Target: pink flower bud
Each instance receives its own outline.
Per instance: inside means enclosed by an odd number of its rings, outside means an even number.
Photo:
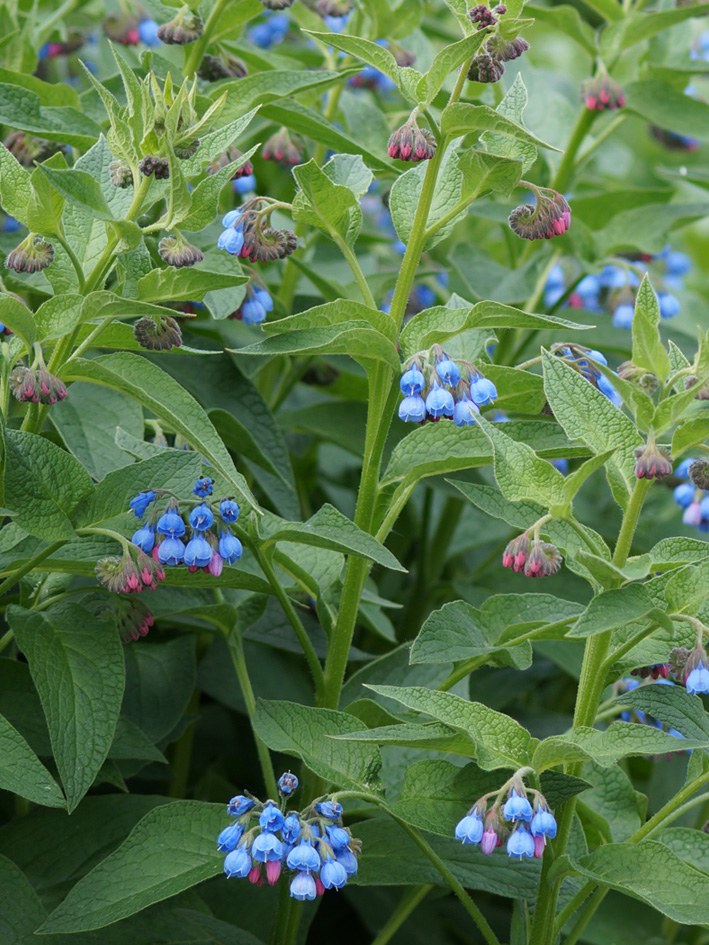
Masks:
[[[266,874],[269,885],[273,886],[278,881],[281,871],[281,860],[274,860],[272,861],[268,861],[266,865]]]
[[[482,851],[486,856],[491,854],[495,850],[498,845],[499,838],[497,832],[491,828],[484,831],[481,843],[481,847]]]
[[[541,858],[544,852],[546,841],[546,837],[542,835],[543,836],[534,836],[534,858]]]

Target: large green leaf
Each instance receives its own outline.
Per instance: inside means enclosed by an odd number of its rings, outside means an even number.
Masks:
[[[0,788],[18,795],[34,803],[51,807],[65,807],[65,801],[60,789],[51,775],[37,757],[21,734],[10,723],[7,719],[0,715]]]

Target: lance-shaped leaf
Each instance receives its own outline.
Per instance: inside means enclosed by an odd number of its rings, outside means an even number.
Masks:
[[[538,138],[517,122],[509,118],[487,105],[475,105],[464,103],[457,103],[446,107],[443,113],[441,121],[441,130],[444,134],[452,136],[459,136],[475,132],[489,132],[510,137],[522,142],[552,150],[560,150]]]
[[[34,803],[50,807],[65,807],[65,802],[62,793],[54,779],[37,757],[21,734],[4,717],[0,715],[0,788],[18,795]]]
[[[632,327],[633,342],[632,349],[632,364],[654,373],[662,383],[666,380],[670,372],[669,356],[660,339],[659,326],[661,317],[659,304],[648,275],[646,273],[635,298],[635,311]]]

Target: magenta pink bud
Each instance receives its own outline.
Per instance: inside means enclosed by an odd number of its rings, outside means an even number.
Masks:
[[[221,575],[223,568],[223,559],[217,551],[214,551],[212,558],[206,569],[212,576],[217,577]]]
[[[322,896],[325,892],[325,888],[319,876],[315,878],[316,892],[318,896]]]
[[[248,874],[248,879],[250,883],[260,886],[263,885],[263,878],[261,872],[260,865],[254,865],[251,869]]]
[[[279,879],[281,871],[281,860],[274,860],[272,861],[268,861],[266,865],[266,874],[269,885],[273,886]]]
[[[483,834],[481,844],[482,851],[486,856],[491,854],[495,850],[498,845],[498,836],[495,830],[491,829],[486,829]]]
[[[545,849],[546,837],[542,835],[543,836],[534,836],[534,858],[541,858]]]

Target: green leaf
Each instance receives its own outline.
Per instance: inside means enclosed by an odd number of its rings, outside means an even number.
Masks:
[[[378,775],[381,767],[381,757],[378,749],[371,745],[339,741],[334,736],[365,730],[366,726],[355,717],[346,713],[300,705],[290,702],[259,700],[253,720],[254,731],[270,749],[299,757],[307,766],[326,781],[343,788],[379,792],[381,788]]]
[[[78,294],[69,293],[55,295],[46,300],[36,312],[34,317],[36,323],[38,340],[45,342],[54,340],[72,332],[81,319],[82,304],[84,304],[84,298]]]
[[[490,191],[498,192],[507,196],[514,190],[518,183],[522,173],[522,164],[520,160],[503,157],[477,149],[472,148],[460,153],[458,165],[463,177],[463,190],[465,194],[481,196]]]
[[[553,316],[533,314],[493,301],[481,301],[469,308],[451,308],[447,306],[434,306],[416,314],[405,325],[400,336],[400,346],[402,357],[406,359],[421,351],[428,350],[434,343],[443,344],[446,340],[471,329],[497,329],[504,328],[585,330],[591,327]]]
[[[615,721],[604,731],[586,727],[578,727],[563,735],[550,737],[542,741],[536,748],[531,763],[537,772],[562,763],[591,759],[603,767],[612,767],[620,758],[636,755],[657,755],[681,750],[709,747],[709,733],[698,739],[679,740],[669,733],[635,723]]]
[[[200,269],[167,267],[169,268],[155,268],[138,280],[138,290],[141,300],[150,302],[171,301],[201,301],[208,292],[241,285],[248,281],[248,277],[239,272],[231,274]],[[122,299],[124,306],[132,304]]]
[[[408,243],[415,220],[419,197],[426,172],[427,162],[423,161],[409,169],[398,178],[391,190],[389,200],[389,207],[398,236],[404,243]],[[452,211],[461,201],[463,182],[463,176],[458,166],[459,155],[455,152],[450,150],[445,156],[437,178],[437,182],[427,220],[427,229],[431,228]],[[445,225],[435,230],[425,241],[424,250],[428,250],[452,232],[456,222],[468,212],[465,204],[456,215]]]
[[[653,563],[653,570],[664,571],[689,563],[699,561],[709,556],[709,548],[705,540],[679,536],[660,540],[649,552]]]
[[[669,727],[679,732],[686,738],[701,741],[709,739],[709,719],[700,698],[687,692],[682,686],[654,685],[640,685],[635,691],[619,694],[616,698],[616,704],[645,712]],[[677,741],[679,751],[683,742]]]
[[[509,118],[486,105],[474,105],[466,103],[458,103],[446,106],[441,119],[441,130],[443,134],[456,137],[476,132],[488,132],[510,137],[522,142],[555,151],[560,150],[539,139],[517,122]]]
[[[645,588],[639,584],[629,584],[624,587],[607,591],[594,598],[579,619],[567,633],[567,637],[584,638],[622,626],[634,620],[649,616],[654,609],[654,604]]]
[[[223,805],[209,804],[196,801],[177,801],[156,808],[145,815],[118,849],[103,860],[75,885],[41,928],[43,934],[76,932],[104,927],[191,887],[221,872],[224,858],[216,851],[215,837],[227,823]]]
[[[676,922],[687,925],[706,924],[709,920],[709,877],[688,864],[663,844],[650,840],[639,843],[606,844],[574,862],[574,867],[585,877],[639,899]]]
[[[49,807],[65,807],[65,802],[61,790],[45,767],[41,763],[24,738],[4,717],[0,715],[0,788],[14,793],[35,803]]]
[[[571,439],[581,439],[596,453],[616,450],[608,463],[609,477],[611,484],[620,494],[627,493],[636,480],[634,469],[635,462],[634,449],[642,443],[641,438],[631,421],[588,381],[572,367],[544,350],[543,355],[545,392],[554,415]]]
[[[416,88],[416,94],[425,109],[429,106],[441,88],[446,78],[455,68],[472,59],[486,38],[485,31],[475,33],[445,47],[437,53],[429,69],[420,80]]]
[[[220,115],[220,122],[230,122],[242,116],[251,109],[281,99],[288,98],[301,92],[320,92],[336,83],[340,83],[352,73],[300,68],[296,70],[281,70],[263,71],[237,80],[215,83],[215,87],[210,91],[210,98],[217,99],[227,92],[226,103]]]
[[[690,565],[678,571],[669,578],[665,590],[665,595],[671,612],[695,612],[704,602],[709,594],[709,557],[695,564]]]
[[[5,503],[17,514],[15,522],[32,535],[52,541],[72,537],[74,533],[70,518],[75,507],[91,491],[91,481],[88,474],[77,460],[52,442],[38,435],[12,430],[6,430],[6,446]]]
[[[120,353],[100,357],[92,360],[76,359],[68,370],[66,379],[90,381],[122,391],[132,396],[151,410],[175,432],[181,435],[225,478],[248,505],[257,508],[257,503],[244,479],[237,471],[227,450],[203,409],[190,394],[167,374],[143,357],[127,353]]]
[[[670,375],[670,361],[666,350],[661,342],[659,330],[660,316],[659,304],[648,274],[645,274],[635,299],[635,313],[632,326],[633,343],[632,350],[632,361],[636,366],[645,368],[655,374],[663,384]]]
[[[45,917],[46,913],[38,896],[27,878],[15,864],[4,856],[0,856],[0,881],[3,891],[4,906],[3,913],[0,917],[0,937],[5,945],[21,945],[31,940],[32,934]]]
[[[564,504],[564,477],[556,468],[536,454],[532,448],[525,443],[516,441],[502,432],[501,427],[484,419],[481,415],[478,422],[483,432],[493,445],[495,477],[504,496],[511,501],[528,500],[534,501],[550,508]]]
[[[476,746],[478,765],[486,770],[502,767],[520,767],[529,763],[529,755],[535,742],[524,728],[511,718],[480,703],[472,703],[448,692],[437,691],[419,687],[374,686],[370,684],[369,689],[419,712],[425,713],[468,736]]]
[[[24,222],[32,200],[32,191],[29,173],[17,160],[7,148],[3,147],[0,151],[0,203],[5,212],[22,222]]]
[[[241,355],[252,355],[267,356],[304,353],[315,354],[336,354],[347,355],[366,364],[375,361],[384,362],[396,373],[400,373],[400,361],[394,344],[384,335],[372,328],[368,321],[360,320],[352,320],[331,326],[296,330],[270,337],[240,349],[230,349]]]
[[[195,638],[190,633],[164,641],[156,642],[146,640],[145,645],[125,648],[126,684],[123,711],[128,720],[152,742],[159,742],[175,730],[188,707],[194,689],[196,673],[195,648]]]
[[[698,445],[703,444],[709,434],[709,417],[701,417],[684,421],[680,426],[675,429],[672,438],[671,453],[673,457],[677,458],[681,457],[684,453]]]
[[[0,82],[0,121],[14,128],[80,148],[91,147],[101,134],[101,128],[91,118],[72,106],[42,106],[40,97],[32,91],[10,84]]]
[[[327,47],[333,47],[355,57],[368,64],[373,66],[396,83],[403,95],[413,103],[418,103],[418,87],[422,77],[421,73],[412,68],[405,68],[399,67],[392,53],[387,49],[373,42],[357,37],[344,34],[330,33],[323,33],[304,30],[303,32],[322,42]]]
[[[208,174],[195,188],[193,192],[189,212],[182,220],[180,225],[183,230],[191,232],[198,232],[215,221],[215,212],[219,205],[219,201],[222,190],[231,180],[239,168],[250,159],[257,150],[256,145],[240,157],[213,174]]]
[[[1,295],[0,300],[0,321],[24,342],[28,355],[33,355],[33,345],[36,338],[36,326],[33,314],[26,304],[9,295]]]
[[[611,449],[587,460],[572,473],[565,477],[564,492],[567,501],[571,502],[587,478],[604,465],[612,456],[615,450]]]
[[[41,171],[48,179],[53,187],[64,197],[72,203],[81,205],[95,218],[103,220],[113,220],[113,215],[105,200],[100,186],[97,180],[88,173],[75,167],[65,170],[53,169],[46,165],[40,165]]]
[[[263,331],[269,335],[288,333],[298,330],[326,327],[347,323],[354,320],[368,322],[371,327],[396,343],[396,327],[391,316],[377,309],[373,309],[363,303],[347,299],[339,298],[278,320],[263,323]]]
[[[361,557],[393,570],[405,571],[394,556],[372,536],[362,530],[331,505],[326,503],[310,519],[302,523],[288,522],[265,511],[259,521],[259,535],[263,542],[268,544],[280,541],[287,541],[311,545]]]
[[[552,7],[546,7],[527,3],[524,10],[536,19],[549,24],[568,35],[585,50],[591,58],[595,59],[597,54],[594,31],[586,21],[580,16],[579,12],[575,7],[562,4]]]
[[[537,147],[528,141],[522,141],[505,133],[498,133],[494,131],[484,133],[482,140],[490,153],[507,158],[521,161],[521,174],[533,165],[537,157]],[[502,100],[495,109],[498,114],[514,122],[520,127],[524,127],[523,114],[528,102],[528,92],[519,72],[514,81]]]
[[[312,160],[293,169],[293,175],[299,187],[293,202],[293,215],[294,219],[316,226],[332,238],[339,237],[350,247],[354,244],[361,228],[362,216],[357,197],[349,187],[334,182],[322,167]]]
[[[96,621],[89,611],[74,603],[60,603],[38,613],[12,606],[9,612],[9,619],[19,646],[27,658],[47,719],[53,752],[66,794],[69,811],[73,810],[90,787],[111,746],[123,696],[124,672],[121,644],[115,631],[97,632]]]

